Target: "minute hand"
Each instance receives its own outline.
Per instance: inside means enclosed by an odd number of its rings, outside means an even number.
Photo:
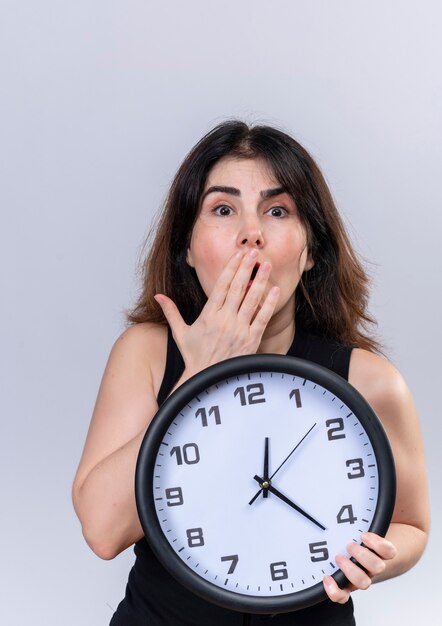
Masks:
[[[290,506],[313,523],[324,531],[327,528],[311,516],[300,507],[271,485],[266,488],[277,497]],[[254,478],[262,487],[263,479],[256,475],[255,474]]]

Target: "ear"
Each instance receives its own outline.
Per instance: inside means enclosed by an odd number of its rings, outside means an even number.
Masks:
[[[193,256],[191,251],[190,246],[187,250],[186,259],[186,263],[192,268],[194,268]]]
[[[308,271],[312,269],[313,268],[315,264],[313,259],[309,253],[305,264],[304,271]]]

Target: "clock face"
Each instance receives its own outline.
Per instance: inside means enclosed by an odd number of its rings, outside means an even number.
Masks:
[[[360,533],[370,530],[384,535],[391,517],[395,493],[394,468],[390,448],[379,421],[363,398],[343,379],[320,366],[291,357],[271,355],[253,355],[229,360],[207,369],[180,387],[163,405],[148,430],[140,452],[136,481],[136,492],[140,518],[148,540],[162,562],[179,581],[207,599],[232,609],[268,613],[300,608],[326,598],[321,581],[325,574],[333,575],[341,584],[346,582],[334,560],[350,541],[361,542]]]

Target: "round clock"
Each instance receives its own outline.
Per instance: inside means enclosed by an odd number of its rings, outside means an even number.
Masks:
[[[279,613],[303,608],[327,598],[322,583],[323,575],[332,575],[341,586],[347,581],[333,559],[339,553],[346,553],[346,545],[352,541],[361,543],[361,533],[369,530],[384,536],[390,523],[395,497],[395,473],[392,453],[381,423],[363,397],[344,379],[327,369],[308,361],[282,355],[253,355],[229,359],[206,369],[184,383],[162,405],[147,431],[140,450],[136,472],[136,497],[139,516],[147,539],[162,564],[180,583],[207,600],[234,610],[256,613]]]

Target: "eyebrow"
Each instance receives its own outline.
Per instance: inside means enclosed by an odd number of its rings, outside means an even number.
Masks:
[[[218,192],[225,193],[236,197],[240,197],[241,193],[239,189],[233,187],[225,186],[210,186],[205,192],[202,197],[203,201],[208,194]],[[260,192],[261,197],[264,199],[268,199],[281,194],[286,193],[286,189],[283,187],[278,187],[276,188],[268,189]]]

